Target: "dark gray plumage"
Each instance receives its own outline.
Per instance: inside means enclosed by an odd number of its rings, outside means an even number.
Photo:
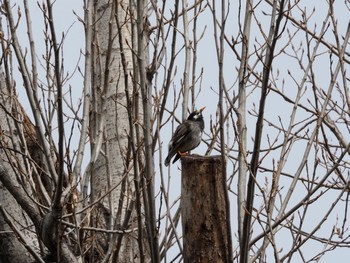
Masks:
[[[188,119],[178,126],[175,131],[172,138],[169,143],[168,154],[164,162],[165,166],[169,166],[170,162],[174,155],[176,155],[173,161],[173,163],[179,159],[183,153],[187,152],[195,148],[200,144],[202,135],[204,128],[204,122],[202,112],[205,108],[205,106],[199,110],[194,111],[189,115]]]

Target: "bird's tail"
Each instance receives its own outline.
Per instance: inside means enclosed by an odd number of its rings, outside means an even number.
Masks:
[[[166,165],[164,166],[169,166],[171,160],[175,154],[176,154],[176,155],[172,163],[174,163],[182,156],[178,153],[169,153],[165,160],[164,164]]]
[[[177,153],[172,163],[175,163],[181,156],[179,153]]]
[[[166,165],[164,166],[169,166],[171,158],[169,155],[168,155],[165,160],[164,164]]]
[[[172,158],[175,154],[176,153],[170,152],[169,153],[167,157],[166,156],[165,163],[164,161],[165,166],[169,166],[170,162]]]

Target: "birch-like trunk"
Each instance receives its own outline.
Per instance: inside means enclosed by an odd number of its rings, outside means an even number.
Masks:
[[[132,143],[135,151],[141,156],[142,136],[142,129],[134,128],[142,122],[141,103],[138,110],[138,87],[135,83],[135,79],[132,48],[133,44],[132,31],[132,25],[136,18],[132,16],[134,7],[129,5],[129,1],[104,1],[95,2],[93,18],[94,23],[92,47],[92,90],[91,135],[91,142],[92,160],[90,169],[91,175],[91,203],[105,195],[100,205],[95,207],[92,220],[94,226],[117,230],[127,230],[124,235],[102,234],[97,234],[95,238],[96,251],[104,251],[104,254],[111,254],[110,259],[116,262],[138,262],[142,258],[147,258],[148,252],[143,249],[139,237],[143,230],[138,226],[137,216],[142,216],[134,210],[141,203],[140,196],[135,193],[135,184],[134,179],[135,165],[142,170],[142,157],[135,159],[131,147]],[[133,134],[130,130],[130,123],[133,124]]]

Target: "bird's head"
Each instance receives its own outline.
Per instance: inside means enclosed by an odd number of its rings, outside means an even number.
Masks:
[[[193,112],[188,116],[188,120],[197,121],[197,120],[201,120],[203,119],[202,112],[205,108],[205,107],[200,108],[202,109],[196,110]]]

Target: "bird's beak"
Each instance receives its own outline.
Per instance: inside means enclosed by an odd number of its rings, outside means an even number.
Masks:
[[[203,107],[199,110],[201,112],[207,107],[205,106]]]

